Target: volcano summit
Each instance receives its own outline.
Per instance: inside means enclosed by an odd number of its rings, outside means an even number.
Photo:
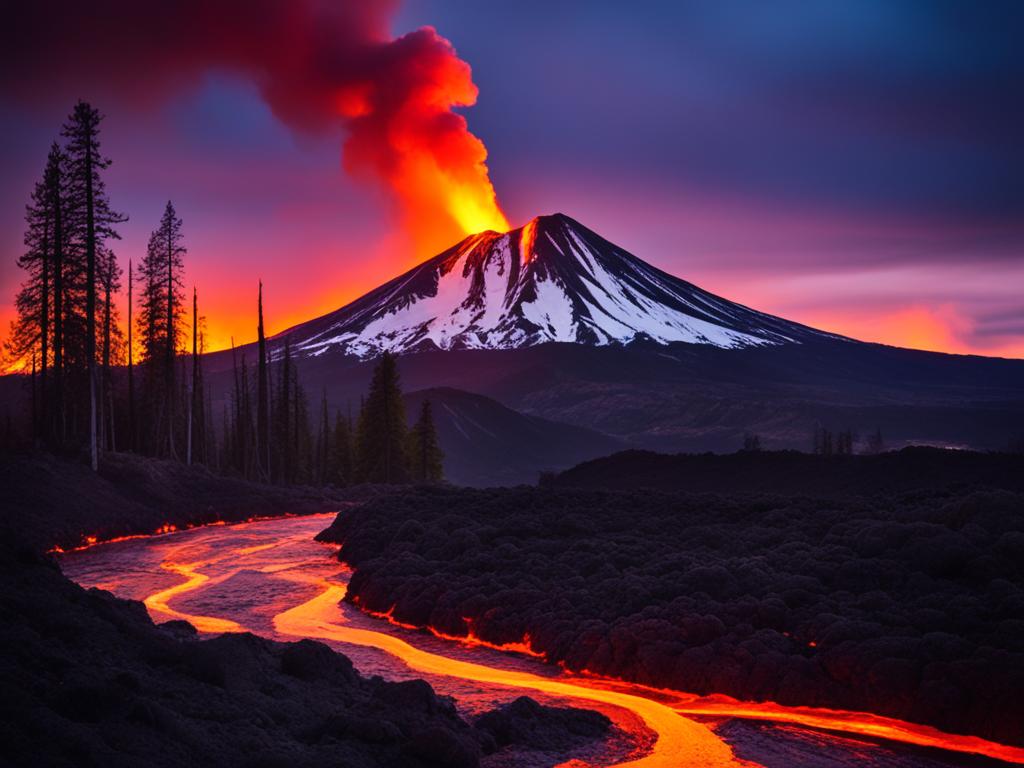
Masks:
[[[644,339],[663,344],[682,342],[737,348],[793,343],[829,335],[722,299],[646,263],[562,213],[534,218],[524,226],[505,233],[488,231],[473,235],[339,310],[288,331],[297,350],[313,357],[332,349],[365,359],[385,351],[397,353],[430,349],[510,349],[557,341],[602,346]]]
[[[771,448],[805,448],[816,424],[865,436],[882,430],[890,445],[922,444],[999,449],[1016,439],[1024,420],[1024,362],[900,349],[830,334],[737,304],[653,267],[563,214],[538,217],[513,231],[477,233],[338,310],[276,334],[270,349],[275,360],[288,344],[301,362],[304,380],[338,409],[358,402],[369,382],[375,358],[385,351],[401,356],[402,383],[408,391],[435,404],[451,474],[467,485],[531,481],[540,469],[567,466],[623,445],[665,451],[733,451],[752,432]],[[216,402],[227,403],[235,379],[236,353],[212,353],[206,366]],[[496,435],[510,435],[509,418],[523,439],[513,451]],[[509,455],[529,457],[530,465],[509,475]],[[541,457],[538,444],[569,446]],[[476,466],[486,454],[488,467]]]

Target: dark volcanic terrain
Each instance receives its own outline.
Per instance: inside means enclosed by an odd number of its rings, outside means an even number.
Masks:
[[[1024,494],[998,489],[913,491],[842,500],[765,495],[683,494],[521,488],[489,491],[421,489],[372,501],[340,516],[321,537],[344,544],[339,557],[355,568],[346,598],[371,611],[392,612],[396,620],[457,635],[473,634],[493,643],[527,642],[551,662],[631,681],[700,694],[722,693],[745,699],[870,711],[1019,745],[1024,738]]]
[[[730,454],[660,454],[648,451],[627,451],[585,462],[545,481],[551,485],[564,488],[647,489],[670,491],[731,493],[766,493],[834,498],[866,497],[878,494],[904,493],[921,490],[991,488],[1024,492],[1024,454],[986,453],[919,447],[870,455],[819,456],[793,451],[742,451]]]
[[[360,676],[347,658],[318,642],[277,643],[244,632],[200,640],[192,626],[180,620],[154,626],[141,603],[119,599],[100,589],[85,590],[64,578],[54,560],[41,552],[48,543],[76,544],[89,531],[111,536],[151,530],[167,521],[179,526],[265,514],[336,509],[344,502],[301,489],[285,490],[211,478],[205,472],[171,463],[110,456],[100,477],[77,465],[52,459],[3,460],[2,473],[4,492],[0,542],[0,764],[15,766],[119,767],[152,766],[220,766],[236,768],[403,766],[476,768],[484,754],[504,755],[514,763],[517,748],[571,750],[605,735],[610,723],[599,713],[548,708],[527,699],[484,715],[477,724],[462,720],[450,699],[440,697],[421,679],[395,683]]]

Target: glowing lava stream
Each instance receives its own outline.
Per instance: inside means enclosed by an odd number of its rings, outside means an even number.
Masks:
[[[149,611],[169,618],[188,621],[200,631],[213,633],[236,632],[248,631],[236,622],[226,619],[181,613],[168,605],[168,601],[174,596],[201,588],[210,578],[194,569],[203,563],[183,564],[164,562],[160,567],[185,577],[186,581],[147,596],[143,601]]]
[[[213,547],[200,548],[200,559],[180,557],[191,551],[188,543],[161,553],[160,567],[183,577],[183,582],[148,594],[143,601],[154,616],[188,620],[201,631],[213,633],[247,631],[243,625],[229,619],[183,613],[169,606],[171,600],[184,594],[213,586],[248,568],[321,590],[314,598],[275,614],[272,621],[276,633],[282,636],[316,638],[378,649],[404,662],[411,670],[428,675],[441,675],[487,684],[531,690],[581,703],[592,702],[621,708],[638,716],[657,738],[652,752],[621,766],[728,766],[757,765],[737,758],[729,745],[716,734],[711,726],[692,720],[687,716],[728,717],[789,723],[812,728],[874,737],[896,742],[978,754],[1006,761],[1024,763],[1024,749],[1003,745],[975,737],[948,734],[929,727],[865,713],[739,701],[723,696],[699,697],[685,693],[651,688],[597,676],[548,677],[454,659],[425,651],[391,634],[349,626],[338,604],[346,594],[346,585],[328,579],[318,555],[312,560],[279,559],[263,566],[246,559],[249,555],[311,539],[306,527],[319,524],[309,517],[296,532],[277,536],[272,542],[220,551],[211,557],[205,556]],[[213,578],[198,570],[211,565],[220,572]],[[221,534],[210,531],[209,536],[230,535],[228,529]],[[194,560],[183,564],[178,558]]]
[[[681,716],[670,707],[647,698],[626,693],[587,687],[563,680],[546,678],[522,672],[499,669],[436,655],[417,648],[394,636],[342,625],[331,620],[339,615],[338,604],[345,595],[346,587],[321,579],[315,579],[324,588],[318,597],[276,615],[273,620],[275,629],[281,634],[307,638],[323,638],[345,643],[373,647],[396,656],[417,672],[453,676],[478,682],[533,690],[562,697],[604,703],[624,708],[638,715],[657,736],[653,751],[645,757],[618,765],[636,768],[649,768],[675,766],[748,766],[754,764],[735,758],[730,747],[705,725]]]

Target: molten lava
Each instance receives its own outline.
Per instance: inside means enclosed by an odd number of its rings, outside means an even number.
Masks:
[[[164,562],[162,568],[185,577],[186,581],[147,596],[143,601],[149,611],[159,617],[189,621],[198,631],[214,633],[235,632],[245,632],[245,628],[233,621],[226,619],[183,613],[170,607],[167,603],[172,597],[201,588],[210,578],[195,570],[201,563],[182,564],[170,562]]]
[[[523,265],[529,262],[533,255],[533,249],[536,237],[537,223],[537,219],[533,219],[522,228],[520,240],[520,260]]]
[[[183,581],[170,587],[145,587],[144,602],[155,618],[187,619],[203,632],[245,631],[270,625],[278,636],[314,638],[384,651],[418,674],[467,680],[484,686],[531,691],[604,710],[641,745],[623,766],[732,766],[753,765],[736,757],[712,725],[691,718],[738,718],[768,721],[918,745],[1024,763],[1024,750],[973,737],[944,733],[929,727],[865,713],[739,701],[716,695],[703,697],[628,683],[586,673],[549,676],[550,667],[537,666],[537,674],[522,670],[528,659],[508,669],[494,655],[472,662],[430,652],[414,645],[416,634],[404,639],[390,633],[353,626],[340,603],[345,596],[347,571],[311,539],[329,515],[260,524],[269,532],[265,536],[254,525],[183,532],[153,538],[151,542],[125,542],[130,552],[108,547],[71,556],[75,558],[110,557],[110,568],[85,568],[86,584],[118,587],[118,579],[145,578],[154,555],[162,570],[179,575]],[[215,585],[222,587],[218,596],[204,594],[205,611],[218,606],[235,618],[191,614],[170,605],[187,594],[208,590]],[[228,580],[245,571],[271,580],[236,596],[226,586]],[[475,636],[468,621],[466,636],[451,636],[429,629],[434,636],[472,648],[495,648]],[[527,639],[497,648],[535,655]],[[288,589],[266,588],[276,580],[290,583]],[[407,627],[387,613],[380,616],[394,626]],[[134,551],[137,565],[123,558]],[[487,655],[490,650],[468,651]]]
[[[530,635],[526,634],[521,642],[511,642],[498,644],[487,641],[477,636],[472,629],[470,618],[463,618],[467,625],[467,633],[463,635],[454,635],[442,632],[431,626],[422,627],[402,622],[393,617],[394,605],[386,612],[379,612],[360,607],[362,611],[367,615],[387,621],[391,625],[405,629],[425,631],[440,639],[451,641],[470,647],[482,647],[505,652],[511,652],[542,659],[546,657],[543,653],[536,651],[532,648]],[[352,601],[358,604],[358,599]]]

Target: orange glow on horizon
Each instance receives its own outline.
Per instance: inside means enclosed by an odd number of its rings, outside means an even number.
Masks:
[[[847,336],[858,340],[905,348],[953,354],[977,355],[1024,359],[1024,340],[981,347],[967,341],[972,330],[972,321],[950,305],[936,306],[913,305],[891,311],[823,312],[810,312],[798,321],[825,331]]]

